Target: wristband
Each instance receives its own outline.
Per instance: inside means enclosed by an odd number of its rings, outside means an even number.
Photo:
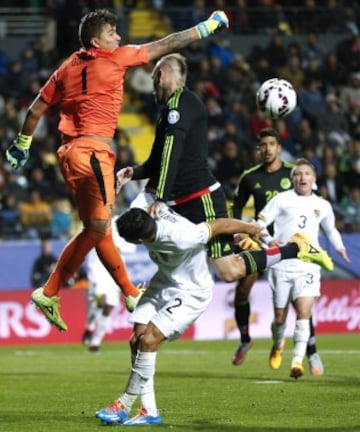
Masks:
[[[24,150],[29,150],[32,140],[32,136],[29,136],[19,133],[17,138],[16,141],[16,145],[23,149]]]
[[[202,39],[208,37],[211,33],[206,23],[208,22],[206,21],[202,22],[200,22],[200,23],[196,25],[196,29],[200,39]]]

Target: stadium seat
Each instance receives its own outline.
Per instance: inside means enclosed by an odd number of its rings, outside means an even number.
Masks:
[[[134,150],[135,158],[138,163],[142,163],[145,159],[146,160],[150,152],[154,138],[155,126],[151,125],[151,124],[145,115],[140,114],[136,113],[132,113],[122,112],[119,118],[118,124],[119,128],[125,129],[129,135],[131,139],[131,144]]]
[[[142,39],[149,38],[154,36],[159,37],[165,36],[171,32],[170,27],[167,22],[162,19],[161,15],[158,11],[150,9],[147,5],[147,1],[139,1],[135,9],[132,10],[129,16],[130,20],[129,25],[129,36],[131,40],[138,39]]]

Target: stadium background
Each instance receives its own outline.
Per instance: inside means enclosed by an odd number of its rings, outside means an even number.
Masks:
[[[360,332],[359,310],[360,294],[359,278],[360,202],[360,7],[357,1],[213,1],[78,1],[55,0],[51,1],[2,1],[0,10],[0,267],[0,344],[37,343],[79,341],[85,317],[85,290],[68,287],[62,291],[64,316],[71,326],[65,336],[53,330],[28,302],[31,287],[30,276],[32,263],[38,255],[42,238],[50,238],[56,255],[70,235],[79,228],[71,198],[65,188],[56,166],[55,151],[59,144],[56,129],[57,110],[51,110],[35,132],[32,158],[23,170],[15,172],[3,161],[4,150],[15,136],[28,104],[49,74],[63,58],[78,47],[76,32],[79,17],[95,7],[111,7],[119,14],[119,30],[124,42],[144,42],[190,26],[205,18],[216,8],[223,8],[230,16],[231,30],[183,51],[190,64],[189,84],[205,101],[209,115],[210,164],[225,188],[230,203],[235,183],[242,170],[256,163],[255,136],[260,127],[271,125],[279,130],[285,150],[283,156],[288,161],[305,154],[316,165],[319,175],[319,193],[331,201],[336,213],[338,227],[343,233],[352,262],[350,266],[340,264],[334,251],[330,251],[337,263],[335,271],[323,283],[322,303],[318,302],[314,313],[319,332]],[[118,156],[117,168],[145,159],[151,145],[155,111],[148,83],[152,68],[141,68],[128,73],[125,101],[114,143]],[[274,76],[284,77],[296,84],[299,97],[299,108],[283,122],[271,123],[257,112],[254,97],[259,83]],[[233,330],[232,285],[218,284],[212,307],[185,336],[203,339],[238,337]],[[265,280],[258,282],[251,301],[254,305],[253,336],[269,337],[270,295]],[[141,247],[136,253],[124,257],[135,282],[146,280],[154,269]],[[113,324],[109,340],[127,339],[130,329],[127,313],[122,305],[113,314]],[[120,196],[118,202],[119,211],[123,210],[141,186],[135,184]],[[251,218],[252,206],[250,201],[246,215]]]

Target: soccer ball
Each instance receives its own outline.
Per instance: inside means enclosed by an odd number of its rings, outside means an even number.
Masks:
[[[260,110],[265,112],[273,119],[283,118],[291,113],[295,108],[297,104],[297,98],[296,93],[291,83],[283,79],[273,78],[262,83],[256,94],[256,99],[257,105]]]

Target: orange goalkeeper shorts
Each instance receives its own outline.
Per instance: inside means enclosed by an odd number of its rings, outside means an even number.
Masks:
[[[111,217],[111,213],[115,198],[115,178],[114,174],[115,158],[115,154],[111,149],[109,144],[84,137],[80,137],[69,141],[61,146],[57,152],[60,168],[67,185],[73,193],[78,210],[79,217],[83,222],[94,219],[101,220],[109,220]]]

